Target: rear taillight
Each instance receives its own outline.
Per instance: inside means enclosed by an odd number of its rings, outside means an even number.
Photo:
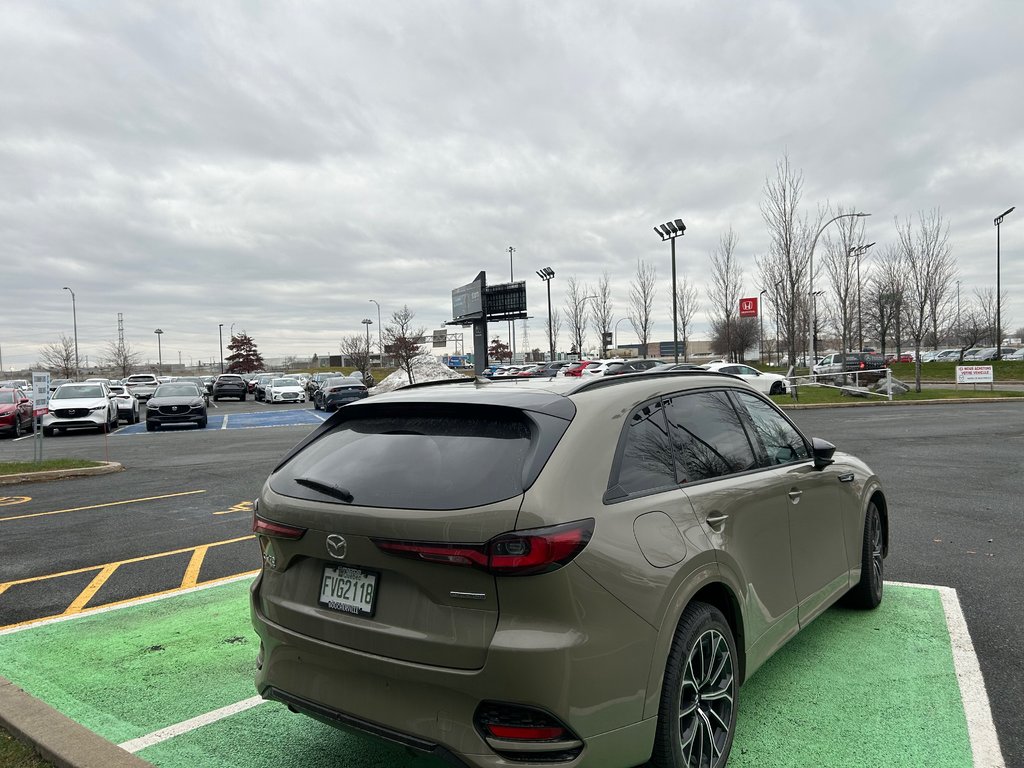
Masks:
[[[502,702],[481,702],[474,716],[474,722],[478,730],[492,748],[500,755],[512,761],[519,761],[553,763],[570,761],[579,755],[584,743],[565,724],[549,713],[532,707]]]
[[[859,366],[860,369],[862,370],[866,368],[866,364],[864,361],[860,361]]]
[[[504,533],[482,544],[456,544],[374,539],[376,546],[386,553],[431,562],[453,565],[475,567],[495,575],[522,576],[553,571],[572,561],[586,546],[593,534],[595,520],[588,519],[551,527]]]
[[[306,532],[305,528],[292,526],[268,520],[254,513],[253,524],[252,529],[254,533],[273,538],[296,540],[301,538]]]

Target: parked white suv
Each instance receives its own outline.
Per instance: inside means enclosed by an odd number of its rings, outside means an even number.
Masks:
[[[125,385],[136,398],[141,401],[146,401],[152,396],[160,382],[156,376],[152,374],[135,374],[128,376],[125,380]]]
[[[50,400],[47,413],[42,416],[42,428],[45,436],[52,436],[55,430],[62,432],[72,428],[92,428],[104,433],[116,429],[119,420],[118,405],[107,384],[100,382],[89,383],[72,383],[61,385],[53,394]]]

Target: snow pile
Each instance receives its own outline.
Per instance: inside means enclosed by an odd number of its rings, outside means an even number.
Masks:
[[[433,381],[465,378],[462,374],[450,368],[429,352],[425,352],[412,359],[412,370],[415,383]],[[407,386],[409,382],[408,375],[404,369],[399,368],[371,389],[371,394],[389,392]]]

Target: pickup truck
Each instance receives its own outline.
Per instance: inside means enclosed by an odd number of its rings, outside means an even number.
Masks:
[[[857,383],[862,385],[874,383],[886,377],[885,370],[886,366],[884,357],[879,353],[856,352],[846,352],[827,355],[813,367],[813,372],[818,379],[831,379],[834,384],[840,385],[852,383]]]
[[[156,376],[152,374],[135,374],[128,376],[125,380],[125,385],[132,394],[140,401],[146,401],[153,395],[159,382]]]

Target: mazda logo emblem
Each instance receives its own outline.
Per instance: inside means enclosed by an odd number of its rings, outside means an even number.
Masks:
[[[326,543],[328,554],[332,557],[339,560],[344,559],[347,553],[347,541],[341,536],[336,534],[332,534],[327,537]]]

